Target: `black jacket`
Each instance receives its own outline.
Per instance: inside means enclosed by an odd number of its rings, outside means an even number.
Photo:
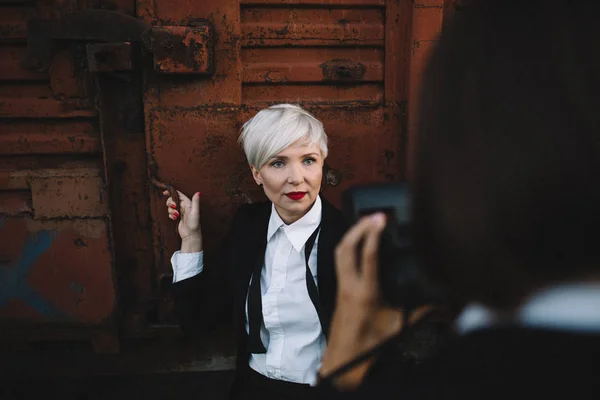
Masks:
[[[253,267],[260,253],[265,251],[268,226],[271,210],[271,202],[242,205],[234,217],[219,254],[215,258],[205,257],[205,267],[203,273],[191,278],[173,284],[173,296],[180,324],[186,336],[195,336],[214,327],[222,316],[232,311],[237,350],[236,376],[232,390],[232,397],[235,395],[248,369],[249,353],[246,349],[247,342],[245,304]],[[317,251],[317,277],[319,294],[326,328],[331,319],[335,304],[337,286],[334,262],[334,250],[347,228],[347,224],[341,212],[322,198],[322,218]]]
[[[501,399],[505,400],[530,399],[600,399],[600,334],[574,333],[514,327],[500,327],[475,332],[450,340],[430,358],[415,364],[403,362],[401,355],[388,352],[376,362],[358,390],[353,392],[340,392],[326,386],[320,387],[319,398],[325,400],[392,399],[405,400],[428,399],[434,400],[453,399]]]

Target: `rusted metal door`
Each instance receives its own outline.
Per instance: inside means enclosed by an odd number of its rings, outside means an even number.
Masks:
[[[202,219],[206,250],[209,254],[219,242],[236,207],[241,203],[265,198],[251,178],[245,158],[236,143],[241,124],[259,110],[272,104],[284,102],[298,103],[312,112],[323,122],[330,139],[329,165],[343,176],[340,186],[327,188],[323,194],[335,204],[339,204],[341,191],[351,185],[363,182],[397,180],[404,175],[404,139],[412,0],[200,0],[196,1],[138,0],[138,16],[148,24],[179,35],[156,41],[155,45],[165,49],[181,48],[160,59],[146,76],[144,102],[150,176],[169,183],[186,193],[202,192]],[[162,320],[169,320],[168,284],[171,280],[170,255],[179,246],[174,223],[167,218],[160,189],[151,191],[151,206],[156,263],[163,289],[160,315]],[[199,46],[192,28],[206,18],[214,28],[214,44],[214,58],[210,62],[193,49]]]
[[[105,157],[95,102],[93,81],[87,73],[85,58],[85,43],[73,39],[54,44],[44,32],[28,29],[34,19],[56,19],[90,6],[73,1],[10,1],[0,3],[0,332],[0,339],[29,340],[58,340],[91,339],[99,351],[118,351],[117,328],[117,302],[113,234]],[[113,3],[114,8],[123,12],[133,12],[133,4]],[[41,57],[27,58],[28,51],[35,49]]]

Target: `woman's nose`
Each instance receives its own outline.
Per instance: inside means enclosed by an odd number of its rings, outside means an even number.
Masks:
[[[294,166],[292,165],[290,169],[290,173],[288,177],[288,183],[296,185],[302,183],[304,179],[303,178],[302,171],[300,167],[298,166]]]

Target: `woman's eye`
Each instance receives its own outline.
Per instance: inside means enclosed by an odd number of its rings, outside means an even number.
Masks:
[[[284,163],[281,161],[275,161],[270,164],[273,167],[280,168],[284,166]]]
[[[304,164],[307,165],[311,165],[317,161],[313,158],[308,158],[304,160]]]

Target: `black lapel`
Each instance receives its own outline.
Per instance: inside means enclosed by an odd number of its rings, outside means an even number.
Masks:
[[[238,243],[232,243],[232,247],[229,251],[235,252],[232,257],[236,265],[233,266],[234,276],[233,278],[236,282],[236,287],[235,294],[236,300],[235,309],[239,319],[241,317],[242,327],[245,322],[245,302],[253,268],[260,254],[264,254],[266,247],[266,240],[269,218],[271,210],[271,202],[253,204],[249,206],[247,215],[239,222],[241,235],[237,237]]]
[[[321,231],[319,236],[317,269],[318,285],[319,292],[325,319],[327,323],[323,330],[328,334],[330,320],[335,306],[335,302],[337,287],[334,256],[335,248],[347,229],[347,224],[341,212],[322,197],[322,222]]]

